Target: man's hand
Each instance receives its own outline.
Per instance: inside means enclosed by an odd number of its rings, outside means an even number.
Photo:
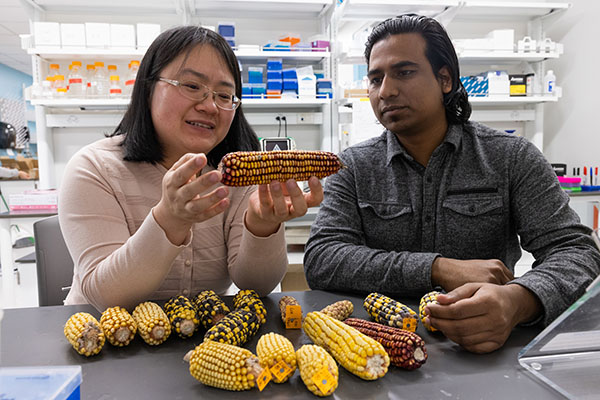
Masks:
[[[542,311],[541,304],[535,295],[527,289],[517,284],[503,285],[484,283],[468,283],[447,294],[438,295],[438,304],[429,304],[425,310],[431,325],[439,330],[447,337],[469,351],[476,353],[488,353],[501,347],[505,342],[513,329],[518,323],[530,321],[537,317]]]
[[[467,283],[476,282],[502,285],[514,279],[513,273],[504,265],[502,261],[494,259],[488,260],[462,260],[439,257],[434,260],[432,267],[432,282],[433,286],[441,286],[445,291],[449,292]]]

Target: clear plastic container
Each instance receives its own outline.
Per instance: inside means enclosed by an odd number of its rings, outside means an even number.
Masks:
[[[110,82],[109,97],[112,98],[118,98],[122,96],[122,88],[120,83],[120,79],[119,75],[111,75],[110,78]]]
[[[85,93],[85,89],[83,81],[83,76],[81,72],[81,68],[82,64],[80,61],[73,61],[70,67],[69,66],[70,72],[68,78],[68,96],[78,98],[83,98]]]
[[[44,366],[42,367],[6,367],[0,368],[0,394],[2,399],[37,399],[60,400],[77,400],[81,398],[80,387],[82,380],[82,371],[81,366]]]
[[[55,92],[57,97],[62,97],[66,96],[67,92],[67,88],[64,75],[58,75],[54,76],[54,84]]]
[[[131,95],[135,82],[140,62],[136,60],[132,60],[129,64],[129,71],[124,83],[124,95],[129,96]]]
[[[95,92],[93,93],[94,97],[106,98],[109,94],[110,83],[108,74],[103,62],[95,62],[95,72],[93,77],[92,86],[95,86]]]
[[[48,76],[46,77],[53,78],[57,76],[57,75],[61,75],[60,69],[60,65],[58,64],[50,64]],[[56,89],[56,87],[54,83],[56,81],[53,79],[50,81],[54,84],[52,84],[52,89]]]
[[[543,87],[544,94],[554,94],[555,89],[556,77],[553,72],[553,70],[548,70],[544,78],[544,89]]]
[[[95,87],[93,88],[92,87],[93,76],[95,72],[95,65],[93,64],[87,64],[86,69],[86,74],[84,79],[85,89],[86,96],[91,97],[92,97]]]
[[[49,99],[53,97],[54,96],[54,92],[52,92],[56,89],[53,89],[54,81],[54,77],[47,77],[42,83],[42,90],[41,94],[42,98]]]

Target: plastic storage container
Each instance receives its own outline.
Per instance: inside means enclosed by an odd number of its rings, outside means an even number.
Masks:
[[[0,399],[36,399],[59,400],[77,400],[81,398],[80,391],[80,387],[82,380],[82,373],[81,366],[45,366],[43,367],[6,367],[0,368]]]

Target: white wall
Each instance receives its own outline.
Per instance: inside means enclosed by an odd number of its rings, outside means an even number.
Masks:
[[[600,166],[600,129],[598,121],[600,114],[600,74],[598,68],[600,64],[600,55],[598,43],[600,39],[600,3],[596,0],[570,0],[572,6],[558,19],[547,27],[548,36],[553,40],[564,44],[564,55],[557,60],[547,61],[547,69],[553,69],[557,78],[557,84],[563,87],[563,97],[556,103],[550,103],[545,106],[544,131],[544,152],[548,160],[553,163],[562,162],[566,163],[570,174],[574,166]]]

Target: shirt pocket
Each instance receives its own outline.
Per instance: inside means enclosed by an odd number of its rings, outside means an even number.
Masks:
[[[444,244],[445,252],[448,256],[463,259],[479,258],[483,259],[494,258],[502,258],[501,245],[505,242],[506,230],[504,214],[504,203],[501,194],[478,194],[476,195],[464,195],[447,197],[443,202],[442,207],[443,216],[441,220],[443,236],[442,240]]]
[[[383,249],[389,251],[398,250],[408,245],[409,240],[412,237],[413,229],[411,229],[413,217],[413,210],[410,204],[364,201],[359,200],[359,206],[363,224],[362,228],[365,234],[366,245],[373,248]]]

